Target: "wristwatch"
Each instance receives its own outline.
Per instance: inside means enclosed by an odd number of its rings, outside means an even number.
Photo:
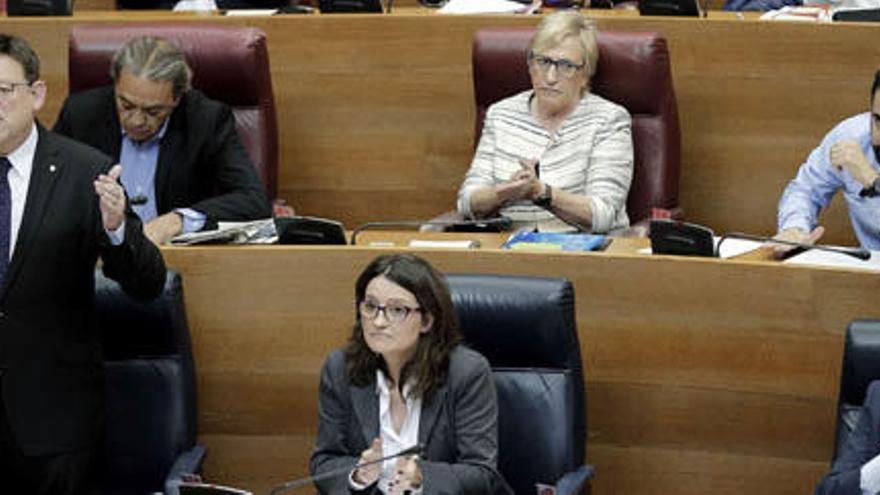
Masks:
[[[552,189],[550,185],[545,183],[544,186],[544,193],[533,199],[533,204],[540,207],[545,208],[550,208],[552,203]]]
[[[880,177],[877,177],[870,185],[865,187],[860,191],[859,196],[862,197],[875,197],[880,195]]]

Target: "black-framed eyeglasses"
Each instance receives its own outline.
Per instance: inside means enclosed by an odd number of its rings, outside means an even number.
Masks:
[[[7,99],[13,96],[15,92],[18,87],[31,87],[33,83],[21,82],[0,82],[0,98]]]
[[[385,305],[381,305],[374,301],[367,299],[362,301],[358,304],[358,308],[361,315],[366,318],[373,320],[378,316],[380,312],[384,314],[385,318],[391,323],[398,323],[407,319],[412,312],[420,312],[423,310],[419,307],[409,306],[403,304],[395,303]]]
[[[536,68],[546,73],[552,67],[556,69],[557,74],[567,78],[573,77],[578,71],[584,68],[586,64],[579,64],[567,59],[556,59],[531,52],[529,54],[529,62]]]

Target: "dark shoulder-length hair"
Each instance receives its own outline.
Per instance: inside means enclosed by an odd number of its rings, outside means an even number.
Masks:
[[[355,289],[355,323],[351,337],[345,351],[348,374],[354,384],[364,386],[372,382],[378,368],[388,375],[383,357],[371,351],[364,339],[361,316],[357,308],[364,299],[367,286],[374,278],[382,276],[413,294],[422,310],[420,313],[424,323],[432,319],[430,331],[420,334],[414,356],[403,367],[399,382],[394,385],[402,389],[402,385],[413,377],[415,384],[411,391],[414,396],[428,398],[445,382],[448,372],[450,351],[461,341],[458,319],[453,307],[448,287],[442,275],[422,258],[408,254],[381,255],[370,263],[359,276]]]

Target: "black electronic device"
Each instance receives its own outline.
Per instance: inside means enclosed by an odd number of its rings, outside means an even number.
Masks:
[[[277,14],[314,14],[315,9],[309,6],[305,5],[294,4],[290,4],[278,10]]]
[[[463,232],[501,232],[510,230],[513,224],[512,220],[507,217],[500,216],[491,218],[472,220],[446,219],[422,221],[420,220],[399,220],[367,222],[354,228],[351,235],[351,244],[356,246],[358,234],[362,231],[378,228],[399,227],[404,227],[411,226],[415,227],[434,226],[442,226],[446,231]]]
[[[71,0],[7,0],[6,7],[8,16],[69,16],[72,12],[72,7]]]
[[[381,0],[318,0],[318,5],[321,13],[382,13],[383,11]]]
[[[695,17],[700,15],[700,8],[698,0],[639,0],[639,9],[640,15],[651,16],[690,16]]]
[[[715,256],[714,243],[714,234],[712,230],[706,227],[694,224],[669,220],[651,220],[650,225],[650,235],[652,254],[663,254],[697,256],[711,257]]]
[[[869,9],[842,10],[835,12],[832,16],[832,21],[853,22],[880,22],[880,9],[874,8]]]
[[[318,244],[347,245],[343,223],[337,221],[314,217],[297,216],[295,217],[280,217],[275,219],[276,228],[279,244]]]
[[[449,224],[444,230],[448,232],[455,232],[476,233],[487,232],[492,233],[503,232],[511,230],[513,223],[511,219],[507,217],[494,217],[496,218],[484,219],[483,221],[477,220],[473,221],[459,220]]]

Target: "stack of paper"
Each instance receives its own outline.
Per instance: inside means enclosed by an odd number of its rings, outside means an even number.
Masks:
[[[220,222],[215,230],[202,231],[179,235],[171,239],[170,244],[175,245],[218,244],[265,244],[277,242],[277,235],[274,220],[270,218],[249,222]]]
[[[443,14],[469,14],[492,13],[514,13],[523,12],[530,7],[524,4],[508,0],[451,0],[437,12]]]

